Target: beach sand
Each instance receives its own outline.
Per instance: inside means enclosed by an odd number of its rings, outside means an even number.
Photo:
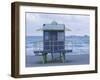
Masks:
[[[83,54],[71,55],[67,55],[66,53],[66,59],[65,63],[62,63],[59,58],[59,56],[54,55],[56,56],[54,61],[52,61],[51,55],[48,55],[48,62],[44,64],[43,65],[42,59],[43,61],[42,56],[28,55],[26,55],[26,67],[34,67],[38,66],[36,67],[47,66],[56,66],[69,65],[80,65],[89,64],[89,59],[90,61],[89,56],[89,54]]]

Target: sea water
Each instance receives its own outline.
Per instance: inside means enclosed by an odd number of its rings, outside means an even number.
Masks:
[[[89,36],[85,35],[83,36],[66,36],[65,39],[65,49],[72,49],[72,52],[71,53],[67,53],[67,55],[76,55],[85,54],[89,54],[89,44],[90,46],[89,42],[90,44],[89,40]],[[35,55],[34,52],[34,50],[43,50],[43,37],[41,36],[26,36],[25,41],[25,49],[26,53],[25,51],[26,55]]]

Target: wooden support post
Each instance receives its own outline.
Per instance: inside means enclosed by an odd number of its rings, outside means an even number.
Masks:
[[[52,61],[53,63],[54,59],[53,52],[52,54],[51,52]]]
[[[65,56],[66,58],[65,54],[66,53],[63,53],[64,63],[65,61]]]
[[[60,53],[60,57],[62,62],[64,63],[65,61],[65,53]]]
[[[43,63],[45,64],[47,61],[47,53],[44,53],[42,54],[43,58]]]
[[[62,57],[60,52],[60,59],[62,63]]]

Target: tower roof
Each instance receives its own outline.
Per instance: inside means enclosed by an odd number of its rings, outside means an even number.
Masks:
[[[43,26],[43,30],[65,30],[65,25],[63,24],[59,24],[55,21],[52,21],[51,24],[44,24]]]
[[[55,25],[59,24],[55,21],[52,21],[51,24]]]
[[[43,30],[41,31],[46,30],[59,30],[72,31],[64,26],[66,25],[64,24],[59,24],[55,21],[53,21],[49,24],[43,24],[43,27],[40,29],[37,30],[39,31]]]

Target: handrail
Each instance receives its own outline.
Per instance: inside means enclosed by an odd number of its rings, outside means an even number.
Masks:
[[[39,41],[34,41],[33,44],[33,50],[43,50],[43,40]],[[68,41],[66,40],[64,45],[66,50],[68,49],[72,49],[73,50],[75,45],[83,45],[83,44],[77,43],[71,42],[73,41]],[[64,46],[62,45],[52,45],[55,46]],[[45,45],[48,46],[53,46],[49,44],[50,45]],[[57,40],[55,41],[52,42],[57,42]],[[61,41],[58,41],[58,43],[59,42]],[[49,41],[50,41],[50,40],[49,39]],[[47,42],[48,42],[48,41],[47,40]],[[86,44],[84,44],[84,45],[85,45]]]
[[[41,40],[42,41],[37,41],[33,42],[33,47],[34,49],[32,50],[43,50],[43,41]],[[64,45],[52,45],[55,46],[65,46],[65,49],[68,49],[69,48],[68,45],[72,45],[72,42],[71,41],[67,41],[67,42],[66,44],[66,40]],[[51,41],[54,42],[61,42],[59,41],[55,40],[57,41]],[[45,41],[47,42],[51,42],[50,39],[49,41]],[[53,46],[51,45],[45,45],[48,46]]]

